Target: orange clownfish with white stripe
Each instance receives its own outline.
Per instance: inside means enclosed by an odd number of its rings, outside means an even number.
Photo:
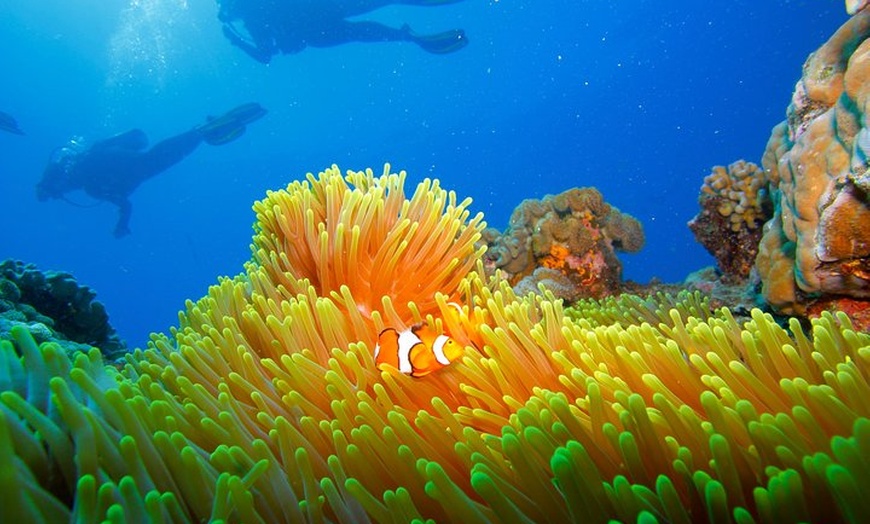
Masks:
[[[393,328],[385,328],[379,335],[374,354],[376,366],[380,369],[386,364],[398,369],[402,373],[417,378],[427,375],[448,365],[462,354],[463,348],[459,344],[446,334],[436,332],[424,321],[402,331],[398,331]]]

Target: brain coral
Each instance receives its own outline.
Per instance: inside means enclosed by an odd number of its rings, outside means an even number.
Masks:
[[[614,252],[636,252],[642,248],[644,241],[642,226],[636,219],[607,204],[596,188],[573,188],[556,195],[547,195],[542,200],[526,199],[513,211],[508,228],[502,235],[492,228],[484,233],[488,248],[487,258],[493,266],[506,272],[511,281],[516,284],[523,280],[521,289],[534,288],[539,283],[553,282],[550,272],[535,272],[539,267],[559,270],[573,285],[573,290],[562,284],[553,289],[566,289],[561,298],[602,297],[617,291],[621,280],[621,264]]]
[[[763,283],[763,294],[766,301],[785,312],[802,312],[808,299],[824,295],[838,295],[860,298],[870,297],[870,239],[867,234],[870,200],[862,182],[870,165],[870,131],[865,124],[865,111],[870,98],[870,12],[863,10],[851,18],[817,51],[808,58],[787,112],[787,121],[774,128],[763,159],[763,164],[775,189],[773,197],[776,206],[774,218],[766,225],[757,264]]]
[[[742,327],[725,308],[711,313],[696,296],[681,301],[625,299],[585,303],[569,312],[550,293],[517,297],[506,282],[484,281],[475,242],[483,223],[434,181],[423,181],[409,200],[403,196],[404,174],[341,173],[335,168],[271,194],[256,206],[258,219],[253,258],[239,277],[223,279],[180,315],[180,326],[129,357],[121,370],[104,365],[97,349],[72,360],[52,342],[38,346],[21,325],[12,330],[16,345],[0,340],[0,519],[4,522],[480,522],[654,521],[691,522],[867,521],[870,511],[863,494],[870,486],[870,336],[855,332],[847,316],[823,314],[806,333],[795,320],[785,330],[757,309]],[[455,322],[446,299],[457,300],[477,331],[462,360],[421,380],[375,368],[371,353],[377,330],[386,323],[406,323],[430,316],[461,339],[466,322]]]

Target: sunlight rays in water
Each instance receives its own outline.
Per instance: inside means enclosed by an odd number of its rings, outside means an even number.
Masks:
[[[171,71],[172,58],[184,48],[185,40],[182,36],[187,30],[189,25],[196,25],[189,17],[189,8],[187,0],[131,0],[121,15],[118,29],[112,37],[109,46],[110,61],[111,65],[106,83],[108,88],[123,88],[137,85],[146,86],[155,91],[162,90]]]

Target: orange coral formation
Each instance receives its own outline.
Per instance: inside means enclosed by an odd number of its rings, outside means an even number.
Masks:
[[[571,254],[564,245],[558,244],[553,244],[550,248],[550,253],[540,259],[540,264],[541,266],[553,269],[563,269],[567,265],[566,258]]]
[[[862,10],[848,21],[816,52],[809,57],[788,109],[786,122],[774,128],[763,159],[764,166],[774,186],[775,216],[767,228],[757,263],[763,283],[763,295],[767,302],[785,312],[802,312],[810,299],[821,295],[870,296],[870,281],[860,272],[851,269],[870,266],[870,258],[863,247],[850,247],[867,243],[863,218],[855,226],[855,218],[867,216],[870,210],[867,198],[854,198],[854,180],[864,175],[870,165],[870,131],[864,125],[864,111],[870,101],[870,11]]]
[[[850,174],[842,183],[837,183],[834,187],[834,200],[823,206],[819,222],[819,230],[824,233],[818,240],[816,255],[821,262],[844,261],[870,264],[870,208],[868,204],[870,196],[856,185]]]
[[[550,273],[534,271],[538,268],[558,269],[572,282],[575,289],[561,297],[576,296],[599,297],[616,292],[620,284],[621,266],[615,251],[636,252],[642,248],[644,240],[642,227],[636,219],[607,204],[595,188],[573,188],[556,195],[547,195],[542,200],[526,199],[513,211],[508,229],[501,235],[493,229],[483,233],[489,247],[487,258],[493,266],[506,272],[515,285],[525,278],[532,278],[533,282],[523,285],[524,289],[536,289],[538,275],[544,275],[545,281],[550,281]],[[567,289],[561,284],[557,289]]]
[[[538,259],[539,268],[544,268],[556,270],[566,277],[564,282],[571,283],[570,287],[584,290],[584,292],[572,291],[559,295],[562,299],[572,295],[576,298],[583,296],[605,296],[609,290],[601,285],[602,275],[607,269],[605,260],[601,252],[591,248],[586,253],[578,254],[571,253],[563,244],[552,244],[549,254]],[[552,280],[551,272],[537,274],[533,272],[535,278],[531,281],[536,284],[542,276],[546,284]],[[563,286],[557,286],[560,291]]]

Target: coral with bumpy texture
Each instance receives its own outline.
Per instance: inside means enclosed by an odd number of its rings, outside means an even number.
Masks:
[[[808,58],[788,109],[786,122],[775,127],[763,158],[763,164],[774,187],[775,216],[766,226],[757,263],[762,280],[764,300],[785,313],[802,313],[810,300],[835,295],[870,299],[870,246],[867,223],[870,205],[866,190],[861,188],[870,164],[870,128],[865,127],[865,110],[870,101],[870,13],[865,9],[847,21],[821,48]]]
[[[582,297],[582,293],[574,281],[573,281],[563,272],[558,269],[547,267],[538,267],[531,274],[526,276],[513,286],[513,290],[517,295],[522,296],[530,294],[542,294],[546,292],[550,292],[557,298],[570,302],[574,302]]]
[[[767,188],[768,182],[764,172],[755,163],[739,160],[727,166],[714,166],[710,175],[705,178],[701,190],[699,201],[703,202],[708,199],[715,200],[717,206],[716,210],[722,216],[728,219],[731,231],[738,232],[745,229],[752,230],[757,229],[770,218],[765,211],[769,198],[767,194]]]
[[[870,0],[846,0],[846,9],[849,14],[854,14],[863,9],[869,4],[870,4]]]
[[[638,252],[645,242],[641,224],[633,217],[623,213],[606,203],[599,191],[593,188],[573,188],[556,195],[547,195],[541,200],[529,199],[522,202],[513,212],[508,229],[502,235],[491,229],[483,233],[489,247],[486,257],[491,266],[503,270],[514,284],[524,279],[532,279],[531,289],[540,281],[545,283],[552,280],[547,272],[539,281],[536,272],[538,268],[554,269],[563,273],[576,289],[572,292],[560,293],[564,297],[601,297],[618,291],[621,279],[621,265],[615,252]]]
[[[768,181],[763,171],[754,163],[739,160],[727,166],[715,166],[710,174],[704,180],[699,198],[701,211],[687,224],[697,239],[716,259],[718,266],[728,279],[737,281],[747,278],[754,264],[762,232],[761,225],[771,217],[772,205],[767,192]]]
[[[125,351],[125,346],[110,323],[104,306],[96,298],[95,292],[88,287],[78,284],[70,273],[55,271],[41,271],[36,266],[13,260],[4,260],[0,266],[0,330],[8,333],[8,327],[20,323],[26,323],[30,330],[37,334],[40,341],[57,340],[70,349],[75,350],[98,346],[108,356],[115,356]]]

